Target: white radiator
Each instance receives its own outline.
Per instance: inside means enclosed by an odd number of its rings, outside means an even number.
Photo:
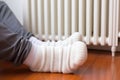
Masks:
[[[120,19],[120,10],[120,1],[118,0],[25,0],[24,11],[24,24],[29,30],[35,34],[39,34],[39,36],[41,39],[48,40],[59,40],[64,39],[71,35],[72,33],[76,32],[80,32],[82,36],[82,40],[88,45],[92,44],[95,45],[99,45],[97,44],[112,46],[111,51],[112,49],[112,56],[114,56],[115,50],[118,45],[118,35],[120,35],[119,31],[118,30]]]

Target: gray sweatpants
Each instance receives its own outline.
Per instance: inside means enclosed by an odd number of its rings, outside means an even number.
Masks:
[[[16,64],[20,64],[23,63],[23,62],[27,56],[30,50],[32,45],[28,40],[32,35],[33,37],[33,34],[29,32],[27,32],[19,22],[8,6],[4,2],[0,1],[0,59],[8,60]]]

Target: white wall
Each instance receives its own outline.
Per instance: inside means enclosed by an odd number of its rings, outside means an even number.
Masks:
[[[5,1],[14,13],[18,19],[21,23],[22,25],[23,23],[23,6],[24,8],[23,3],[24,0],[0,0],[1,1]]]

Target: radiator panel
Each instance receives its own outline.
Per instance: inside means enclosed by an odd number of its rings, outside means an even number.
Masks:
[[[119,24],[120,18],[119,16],[120,2],[119,0],[26,0],[24,13],[25,17],[24,22],[28,29],[36,35],[40,34],[39,35],[40,39],[49,40],[62,40],[68,37],[73,33],[76,32],[80,32],[82,36],[82,39],[86,44],[91,45],[89,44],[98,45],[98,44],[102,45],[117,46],[118,44],[118,35],[120,35],[120,34],[118,31]],[[27,21],[28,23],[28,24],[26,23]]]

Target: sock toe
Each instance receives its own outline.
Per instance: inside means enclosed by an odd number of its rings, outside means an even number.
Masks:
[[[70,62],[70,66],[72,70],[76,70],[77,69],[86,61],[87,57],[87,48],[85,43],[78,41],[79,42],[75,42],[72,46],[71,51]]]

